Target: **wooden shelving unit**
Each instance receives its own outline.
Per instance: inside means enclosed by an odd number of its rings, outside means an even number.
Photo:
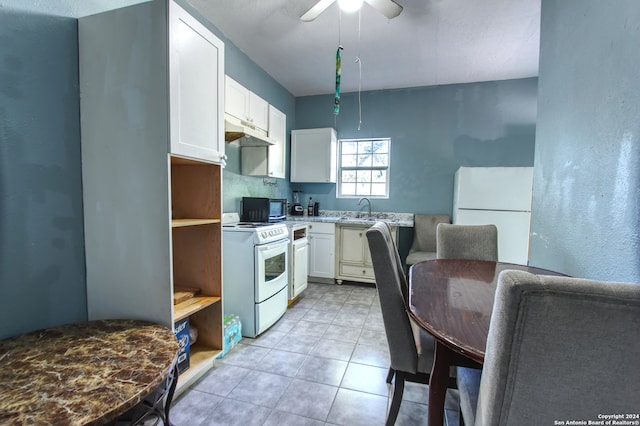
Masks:
[[[173,306],[173,322],[189,317],[190,327],[198,328],[197,342],[190,347],[190,367],[179,376],[178,391],[193,382],[211,366],[223,347],[223,330],[221,252],[222,243],[221,224],[221,169],[218,165],[171,156],[171,188],[173,280],[174,286],[187,287],[198,289],[199,294]]]
[[[176,219],[172,221],[172,227],[174,228],[188,226],[207,225],[205,224],[219,223],[221,219]]]
[[[213,304],[221,301],[221,297],[203,296],[197,296],[192,298],[187,301],[174,305],[174,320],[179,321]]]
[[[178,377],[178,393],[210,368],[223,348],[221,190],[221,169],[225,163],[223,134],[224,86],[224,45],[218,38],[174,1],[151,1],[78,19],[78,29],[82,172],[88,319],[127,318],[147,320],[173,328],[176,321],[188,317],[190,324],[198,329],[198,339],[191,349],[190,368]],[[195,289],[194,298],[174,306],[174,286]],[[121,93],[136,93],[134,101]]]

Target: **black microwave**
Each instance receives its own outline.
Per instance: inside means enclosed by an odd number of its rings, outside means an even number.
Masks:
[[[284,220],[286,217],[287,205],[287,199],[276,199],[257,197],[242,197],[241,214],[241,222],[276,222]]]

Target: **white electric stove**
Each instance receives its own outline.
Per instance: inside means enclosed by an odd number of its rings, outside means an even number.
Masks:
[[[242,336],[255,337],[268,329],[284,314],[287,308],[288,290],[288,267],[289,233],[286,225],[281,223],[240,222],[238,213],[224,213],[222,219],[223,241],[223,295],[225,315],[235,314],[240,317],[242,324]]]

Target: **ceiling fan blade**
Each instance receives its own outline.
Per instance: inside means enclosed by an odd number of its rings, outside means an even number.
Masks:
[[[332,4],[333,4],[335,0],[319,0],[316,4],[300,17],[300,20],[307,22],[315,20],[320,14]]]
[[[403,7],[398,4],[392,0],[363,0],[384,15],[389,19],[395,18],[397,16],[403,11]]]

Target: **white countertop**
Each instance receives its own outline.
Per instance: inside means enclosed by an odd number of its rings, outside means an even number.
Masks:
[[[319,216],[287,216],[287,221],[320,222],[342,224],[353,224],[370,225],[378,221],[384,221],[396,226],[403,227],[414,227],[414,213],[372,212],[369,218],[368,213],[359,211],[343,211],[321,210]]]

